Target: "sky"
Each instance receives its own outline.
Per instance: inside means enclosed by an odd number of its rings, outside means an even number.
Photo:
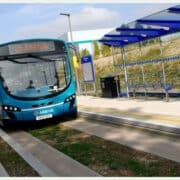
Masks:
[[[93,4],[89,3],[77,3],[73,4],[67,3],[27,3],[0,3],[0,20],[1,24],[0,39],[1,42],[6,42],[14,40],[29,38],[41,38],[45,37],[52,38],[56,38],[69,30],[67,17],[59,15],[61,13],[71,13],[71,22],[73,30],[86,30],[104,28],[114,28],[118,27],[122,24],[128,23],[144,16],[146,16],[158,11],[166,9],[177,4],[173,4],[163,3],[159,4],[147,3],[143,4],[137,3],[111,3],[97,3]]]

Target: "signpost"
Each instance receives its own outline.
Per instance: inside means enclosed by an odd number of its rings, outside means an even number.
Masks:
[[[83,81],[86,83],[91,82],[94,84],[94,91],[96,95],[96,91],[95,76],[93,62],[92,56],[88,55],[90,56],[85,56],[81,58],[82,72],[83,77]]]

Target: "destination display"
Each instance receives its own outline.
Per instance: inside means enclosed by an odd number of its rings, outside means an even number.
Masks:
[[[46,51],[44,52],[54,51],[55,49],[54,42],[52,41],[35,41],[33,42],[29,42],[14,44],[10,44],[8,45],[9,51],[9,55],[18,54],[30,53],[35,52],[42,52]]]
[[[31,54],[36,53],[36,54],[41,53],[50,53],[48,52],[57,53],[66,53],[66,49],[65,45],[63,41],[55,40],[25,40],[27,41],[22,41],[1,45],[0,46],[0,59],[3,58],[4,60],[4,56],[10,56],[27,54]]]

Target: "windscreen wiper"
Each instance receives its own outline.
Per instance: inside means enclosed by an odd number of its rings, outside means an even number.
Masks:
[[[51,62],[55,60],[53,60],[48,58],[44,58],[36,55],[28,54],[27,57],[34,58],[44,61]]]
[[[27,64],[27,62],[21,62],[17,61],[12,58],[6,57],[4,57],[0,59],[0,61],[5,61],[3,60],[8,61],[9,61],[20,64]]]
[[[50,62],[55,61],[47,58],[42,58],[42,57],[30,54],[28,54],[26,55],[20,56],[15,59],[29,58],[35,58],[43,61]],[[0,60],[0,61],[4,61],[4,60],[13,62],[19,64],[23,64],[34,63],[38,63],[36,62],[29,62],[31,61],[27,62],[22,62],[18,61],[13,58],[7,57],[9,56],[3,56],[5,57],[1,57]]]

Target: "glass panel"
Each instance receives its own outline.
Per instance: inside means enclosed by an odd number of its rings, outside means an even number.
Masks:
[[[56,55],[47,56],[30,58],[13,59],[15,62],[9,61],[0,61],[0,68],[1,76],[3,80],[3,84],[5,88],[10,94],[18,97],[29,98],[43,97],[49,95],[56,93],[64,89],[68,85],[70,81],[69,66],[66,56]]]

